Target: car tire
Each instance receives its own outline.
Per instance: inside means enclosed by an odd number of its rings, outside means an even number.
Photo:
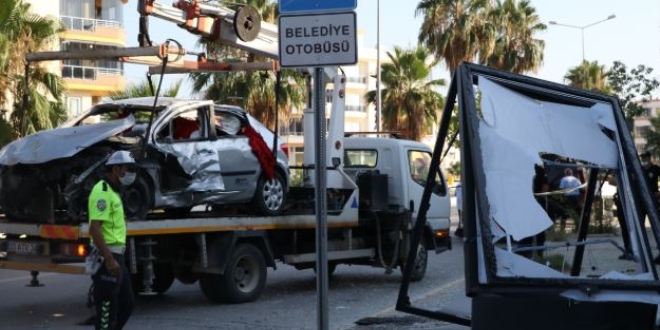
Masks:
[[[286,200],[286,184],[282,175],[276,171],[273,179],[269,180],[262,174],[259,179],[252,203],[253,206],[257,211],[259,215],[272,216],[278,215],[282,213],[284,209]]]
[[[126,188],[122,195],[123,195],[124,212],[128,221],[145,220],[149,211],[151,210],[153,203],[153,193],[151,187],[143,175],[138,175],[134,183]]]
[[[244,243],[236,246],[233,250],[230,258],[227,264],[224,274],[201,274],[200,279],[200,287],[204,295],[210,300],[214,302],[242,303],[254,301],[260,296],[265,286],[267,272],[265,260],[260,250],[255,245],[248,243]]]

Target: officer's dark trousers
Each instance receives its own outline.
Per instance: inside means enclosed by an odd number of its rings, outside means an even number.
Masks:
[[[95,322],[95,330],[118,330],[122,329],[128,320],[133,310],[134,300],[129,273],[123,255],[112,253],[121,268],[120,277],[115,277],[109,274],[104,264],[93,277],[95,309],[96,313]]]

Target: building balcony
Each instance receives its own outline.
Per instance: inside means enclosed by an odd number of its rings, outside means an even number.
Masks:
[[[122,69],[117,69],[103,68],[86,66],[70,65],[63,65],[61,73],[62,77],[66,83],[68,90],[86,91],[95,96],[106,96],[111,92],[117,90],[123,90],[126,84]]]
[[[125,46],[126,42],[126,35],[122,23],[117,21],[94,19],[65,16],[61,16],[60,19],[66,25],[68,29],[60,35],[61,38],[67,40],[76,40],[96,42],[116,45]]]

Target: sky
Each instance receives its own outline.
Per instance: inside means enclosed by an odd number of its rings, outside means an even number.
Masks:
[[[641,64],[654,69],[652,76],[660,78],[660,2],[655,0],[531,0],[531,5],[535,8],[542,22],[547,25],[547,29],[535,36],[545,41],[544,64],[536,74],[528,74],[550,81],[563,83],[563,77],[570,68],[579,65],[582,60],[582,32],[584,32],[585,60],[596,61],[608,68],[617,60],[622,62],[630,68]],[[395,46],[406,48],[415,48],[423,16],[415,16],[416,0],[357,0],[357,28],[364,31],[364,46],[376,48],[378,31],[378,2],[380,2],[380,42],[385,50],[390,50]],[[161,43],[170,38],[177,40],[188,50],[201,50],[195,48],[196,37],[166,21],[152,17],[150,21],[150,37],[155,42]],[[124,8],[124,14],[128,46],[137,46],[138,17],[135,0],[131,0]],[[144,81],[145,66],[127,65],[126,74],[129,81]],[[434,78],[450,78],[445,64],[441,62],[433,70]],[[548,24],[550,21],[575,26],[586,26],[604,19],[611,15],[616,15],[614,19],[608,20],[583,29]],[[164,87],[168,87],[168,81],[187,77],[183,75],[168,75]],[[168,4],[172,1],[161,0],[161,3]],[[184,94],[189,94],[189,89],[185,89]]]

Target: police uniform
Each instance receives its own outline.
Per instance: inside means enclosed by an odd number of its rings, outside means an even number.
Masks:
[[[125,263],[124,254],[126,243],[126,224],[122,201],[117,189],[105,180],[100,180],[93,188],[89,196],[88,207],[89,221],[100,221],[102,234],[107,246],[120,267],[120,276],[116,277],[109,273],[105,264],[92,276],[94,284],[94,298],[96,310],[96,318],[95,323],[96,329],[106,329],[110,330],[121,329],[128,320],[132,312],[133,306],[133,295],[129,273]]]

